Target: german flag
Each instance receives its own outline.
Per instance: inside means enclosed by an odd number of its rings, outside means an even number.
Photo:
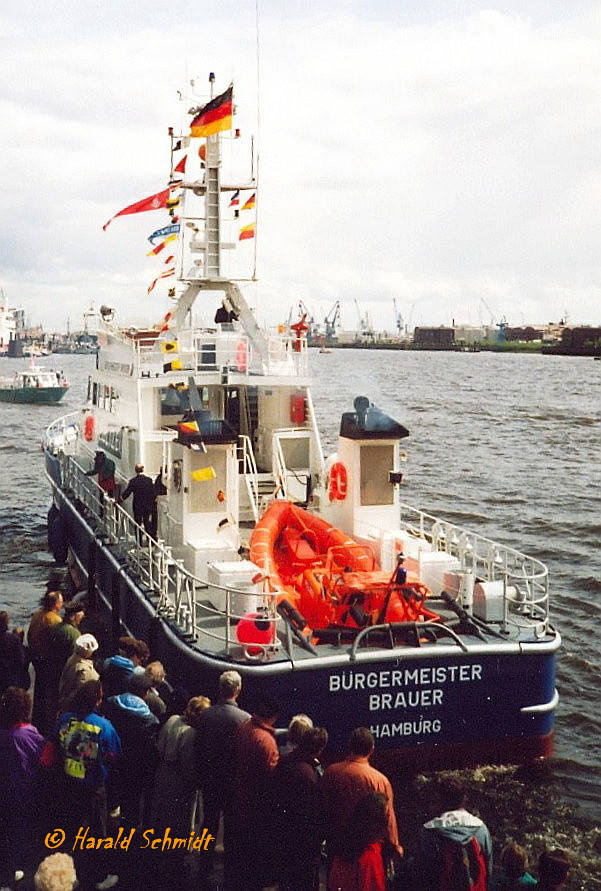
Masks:
[[[247,210],[251,209],[255,207],[256,199],[256,193],[254,193],[251,197],[247,199],[247,200],[242,207],[242,210]]]
[[[232,128],[233,103],[233,84],[226,91],[213,99],[197,111],[190,125],[190,136],[195,137],[206,137]]]
[[[255,225],[256,224],[252,223],[248,225],[241,228],[239,236],[239,240],[243,240],[250,239],[255,237]]]
[[[181,421],[177,424],[177,428],[179,432],[186,433],[199,433],[199,427],[196,421],[192,420],[193,421]]]

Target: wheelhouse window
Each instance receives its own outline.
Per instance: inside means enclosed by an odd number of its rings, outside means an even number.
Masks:
[[[394,468],[394,444],[374,445],[361,445],[360,499],[363,506],[376,505],[386,505],[394,502],[394,491],[389,481],[388,472]]]

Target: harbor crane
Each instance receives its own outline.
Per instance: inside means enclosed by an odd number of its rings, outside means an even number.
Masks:
[[[374,332],[369,315],[368,310],[363,317],[357,301],[355,298],[355,304],[359,320],[359,332],[361,336],[369,339],[374,340]]]
[[[395,323],[398,334],[400,338],[404,332],[406,334],[406,327],[403,333],[404,322],[402,314],[398,311],[397,306],[396,300],[397,299],[393,298],[393,302]]]
[[[331,344],[336,335],[336,330],[340,322],[340,301],[336,300],[333,306],[325,317],[324,319],[325,331],[325,339],[326,343]]]
[[[488,311],[491,317],[490,326],[498,328],[497,329],[496,341],[501,341],[505,340],[505,330],[509,324],[505,314],[498,323],[490,307],[482,297],[481,302]]]

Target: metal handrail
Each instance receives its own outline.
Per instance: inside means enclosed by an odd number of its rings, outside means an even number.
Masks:
[[[357,658],[357,651],[363,639],[378,631],[389,631],[391,647],[395,647],[394,635],[395,631],[412,630],[419,642],[419,632],[423,633],[424,629],[431,628],[438,632],[442,632],[447,636],[451,637],[456,644],[461,648],[463,652],[469,652],[468,648],[452,628],[446,625],[441,625],[439,622],[428,621],[424,622],[396,622],[373,625],[364,628],[359,631],[353,641],[350,652],[350,660],[353,661]]]
[[[250,437],[246,435],[239,435],[238,440],[239,460],[242,460],[243,473],[247,486],[251,508],[255,522],[258,522],[259,512],[259,505],[258,470]]]
[[[456,557],[460,560],[462,569],[473,571],[476,578],[483,578],[487,581],[502,581],[506,603],[514,606],[518,613],[530,611],[533,616],[544,622],[548,620],[549,584],[548,569],[542,562],[515,549],[501,544],[457,525],[421,511],[405,503],[401,503],[402,527],[409,533],[430,543],[433,549]]]
[[[211,582],[210,587],[226,592],[226,609],[222,610],[200,602],[197,596],[199,591],[208,589],[210,581],[195,576],[174,556],[171,548],[163,542],[155,540],[131,518],[125,509],[112,498],[106,495],[92,476],[87,476],[83,468],[73,457],[59,451],[56,455],[61,471],[61,489],[78,501],[81,510],[95,521],[99,538],[113,546],[126,558],[128,566],[138,577],[151,596],[157,598],[156,610],[159,615],[176,621],[183,631],[197,640],[203,635],[223,642],[227,651],[231,645],[230,630],[232,623],[243,616],[230,610],[230,594],[251,597],[249,592]],[[223,634],[200,625],[201,616],[220,615],[224,620]]]

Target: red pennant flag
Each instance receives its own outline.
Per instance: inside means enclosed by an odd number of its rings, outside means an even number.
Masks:
[[[170,188],[169,188],[139,201],[121,210],[107,221],[102,228],[105,232],[111,222],[117,217],[124,215],[147,211],[155,210],[166,207],[170,191]]]
[[[172,268],[166,270],[158,276],[155,279],[147,289],[147,293],[150,293],[154,288],[157,282],[161,279],[169,277],[175,274],[175,270],[172,266]]]
[[[176,172],[183,173],[185,172],[187,156],[185,154],[175,167],[173,172],[175,173]]]

